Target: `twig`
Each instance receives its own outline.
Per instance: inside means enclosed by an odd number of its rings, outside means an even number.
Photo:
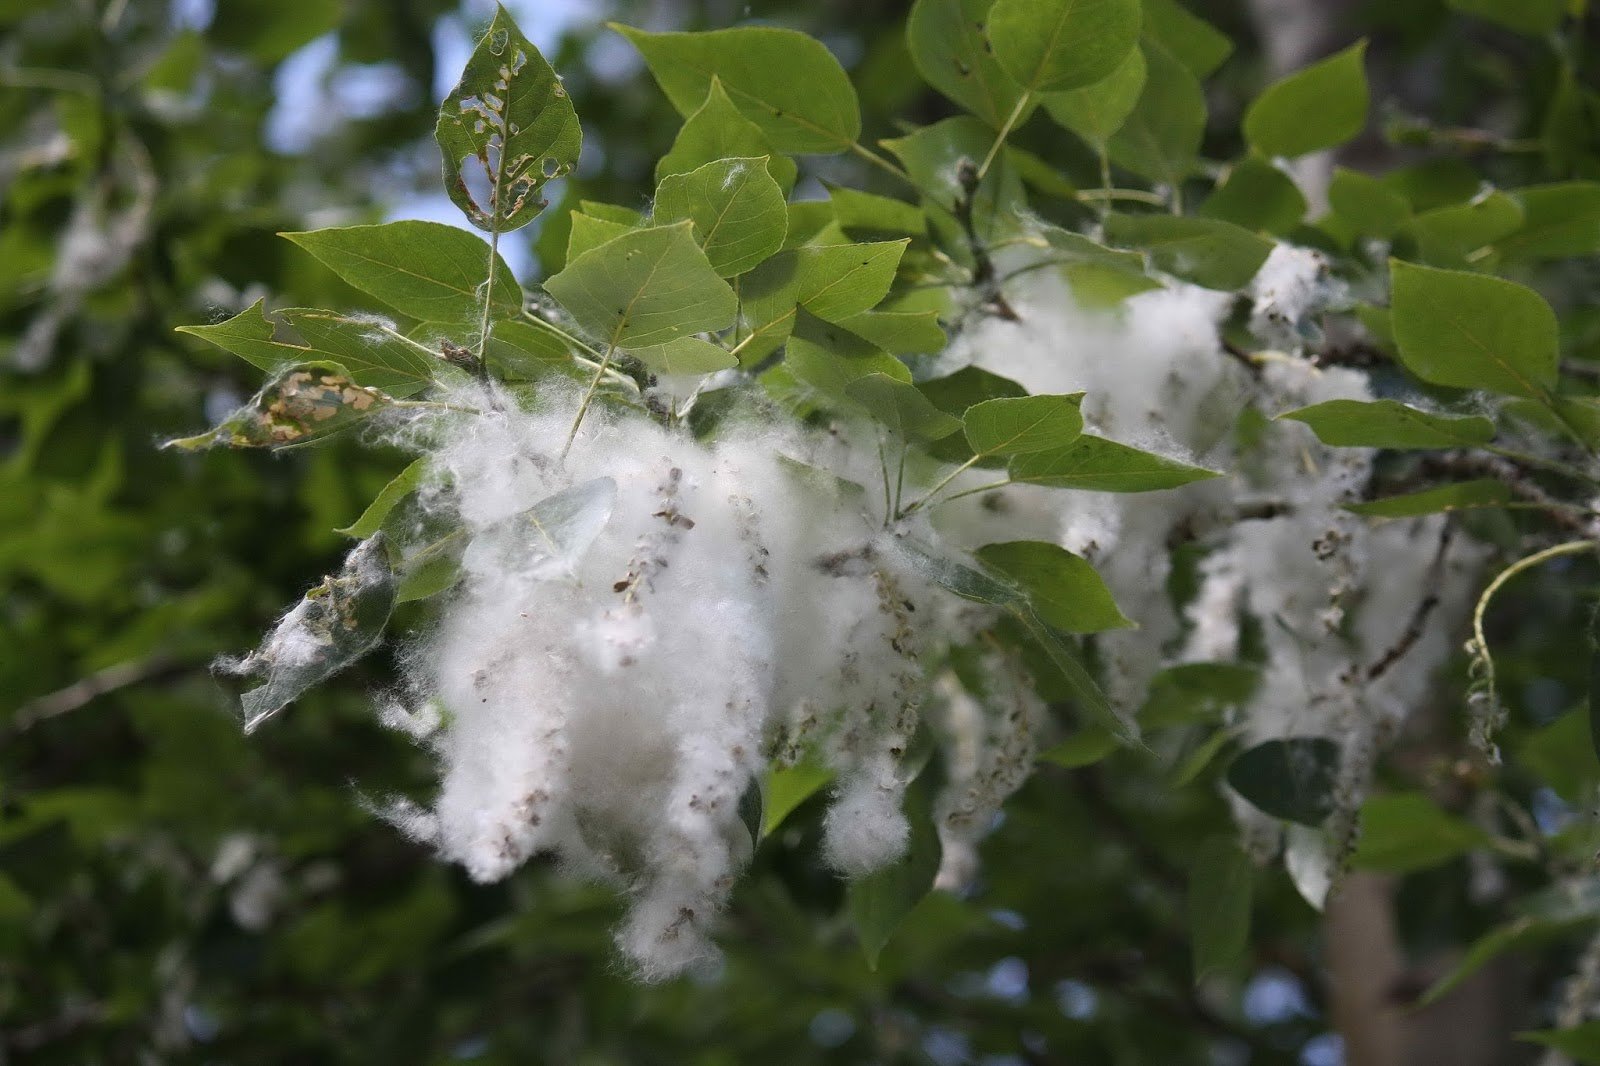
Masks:
[[[11,718],[6,729],[13,735],[25,732],[41,722],[72,712],[108,693],[158,677],[179,665],[177,660],[169,654],[159,653],[145,659],[127,661],[104,668],[54,692],[36,698],[22,705]]]

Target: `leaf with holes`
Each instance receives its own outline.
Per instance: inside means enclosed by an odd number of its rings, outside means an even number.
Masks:
[[[578,160],[582,136],[576,113],[558,76],[534,46],[523,35],[505,9],[497,4],[495,17],[468,60],[460,81],[441,104],[435,135],[442,152],[446,191],[476,227],[499,234],[530,223],[548,204],[537,195],[546,183],[569,172]]]
[[[309,443],[348,428],[393,404],[392,398],[376,390],[357,385],[341,366],[323,363],[293,366],[277,374],[251,401],[208,432],[193,437],[169,440],[162,446],[191,452],[217,446],[279,449]]]

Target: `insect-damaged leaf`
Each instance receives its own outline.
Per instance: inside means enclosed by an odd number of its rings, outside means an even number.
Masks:
[[[312,686],[322,682],[370,650],[379,641],[395,602],[395,582],[381,534],[362,542],[347,557],[340,574],[328,576],[283,617],[260,648],[227,670],[240,676],[262,678],[263,684],[242,694],[241,702],[244,731],[249,733]]]
[[[307,443],[344,429],[393,403],[392,398],[374,389],[356,385],[342,367],[332,364],[306,364],[285,369],[247,404],[210,431],[200,435],[167,441],[164,446],[190,451],[219,445],[240,448],[282,448]]]
[[[441,105],[435,134],[443,155],[445,189],[474,225],[489,232],[507,232],[529,223],[547,204],[537,194],[547,182],[572,170],[581,149],[581,130],[572,104],[556,73],[520,31],[504,8],[497,5],[495,17],[470,57],[459,82]]]

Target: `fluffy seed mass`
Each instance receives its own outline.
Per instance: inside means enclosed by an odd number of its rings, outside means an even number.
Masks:
[[[977,846],[1004,800],[1023,783],[1053,718],[1014,648],[982,637],[998,616],[929,584],[898,547],[907,538],[951,555],[999,541],[1048,540],[1091,562],[1135,626],[1094,637],[1103,683],[1113,702],[1133,712],[1164,665],[1238,659],[1247,627],[1260,635],[1261,684],[1229,725],[1248,737],[1337,736],[1347,756],[1325,858],[1338,862],[1378,744],[1416,701],[1449,649],[1444,619],[1464,610],[1439,575],[1475,565],[1478,557],[1430,518],[1374,526],[1342,510],[1371,479],[1371,452],[1323,447],[1302,424],[1271,419],[1310,402],[1372,397],[1362,371],[1318,368],[1297,350],[1318,310],[1344,298],[1318,255],[1280,246],[1256,281],[1251,325],[1271,350],[1250,361],[1229,356],[1219,336],[1231,297],[1174,282],[1103,310],[1082,306],[1062,276],[1034,270],[1006,290],[1014,316],[977,317],[936,361],[931,377],[976,365],[1038,393],[1087,393],[1081,407],[1088,432],[1228,475],[1152,494],[1085,492],[1016,485],[980,490],[994,472],[967,471],[950,484],[951,502],[886,516],[876,428],[847,416],[809,427],[740,385],[713,440],[697,439],[681,421],[597,405],[565,448],[580,405],[576,390],[542,386],[534,402],[491,387],[463,387],[443,409],[413,415],[390,434],[425,460],[420,490],[388,534],[402,559],[457,558],[460,572],[435,623],[408,643],[405,698],[387,702],[382,719],[424,743],[439,761],[440,785],[427,805],[397,800],[382,807],[389,819],[482,882],[502,878],[535,855],[550,855],[575,874],[616,885],[631,901],[617,944],[645,979],[668,977],[714,957],[713,925],[755,843],[761,785],[767,773],[804,760],[829,771],[823,857],[842,876],[860,877],[901,859],[909,843],[905,793],[923,759],[940,759],[942,787],[932,806],[943,852],[938,884],[958,890],[973,878]],[[1196,551],[1195,590],[1178,596],[1170,585],[1175,547]],[[258,657],[302,645],[291,613]],[[907,482],[926,491],[944,472],[913,468]],[[953,649],[967,649],[968,670],[952,668]]]

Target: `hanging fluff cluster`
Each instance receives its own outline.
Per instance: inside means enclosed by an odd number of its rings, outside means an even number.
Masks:
[[[390,817],[483,882],[499,879],[536,854],[555,855],[568,870],[623,887],[632,905],[617,942],[646,979],[671,975],[715,953],[708,932],[753,844],[740,807],[772,760],[808,754],[835,773],[823,834],[826,859],[841,875],[862,876],[902,857],[909,837],[902,803],[909,776],[903,763],[928,695],[928,651],[958,638],[963,612],[948,610],[904,564],[879,516],[823,471],[859,476],[839,443],[795,432],[726,429],[707,444],[634,414],[591,412],[569,454],[558,462],[577,397],[548,394],[537,411],[519,410],[506,396],[461,396],[484,413],[431,419],[408,430],[430,464],[418,523],[431,526],[441,514],[463,531],[463,575],[435,629],[409,651],[413,709],[389,714],[438,754],[442,782],[431,806],[393,805]],[[997,807],[995,788],[962,782],[974,795],[953,803]]]
[[[1482,562],[1482,552],[1461,538],[1452,540],[1441,516],[1375,523],[1343,509],[1362,497],[1372,476],[1373,450],[1324,447],[1305,424],[1271,419],[1297,408],[1334,399],[1373,400],[1368,374],[1358,369],[1316,366],[1306,354],[1320,312],[1348,301],[1319,253],[1280,244],[1254,280],[1249,325],[1266,349],[1245,360],[1225,351],[1219,333],[1234,297],[1177,283],[1132,297],[1112,310],[1086,310],[1062,281],[1038,271],[1009,296],[1020,321],[988,320],[962,337],[943,358],[945,370],[973,364],[1013,378],[1034,392],[1088,391],[1083,410],[1088,430],[1179,460],[1229,472],[1231,476],[1156,494],[1057,493],[1024,486],[1008,487],[969,507],[964,518],[976,520],[982,508],[1009,511],[1031,536],[1052,539],[1091,560],[1138,629],[1097,636],[1108,694],[1130,709],[1138,707],[1156,670],[1177,662],[1238,660],[1245,626],[1252,623],[1264,647],[1261,682],[1236,724],[1248,742],[1296,736],[1330,736],[1343,747],[1336,810],[1328,824],[1324,874],[1353,847],[1355,817],[1381,743],[1425,696],[1430,678],[1450,654],[1472,581],[1461,579]],[[1177,605],[1166,588],[1173,547],[1194,542],[1203,552],[1198,593]],[[1249,836],[1276,846],[1278,824],[1242,802],[1235,804]]]

